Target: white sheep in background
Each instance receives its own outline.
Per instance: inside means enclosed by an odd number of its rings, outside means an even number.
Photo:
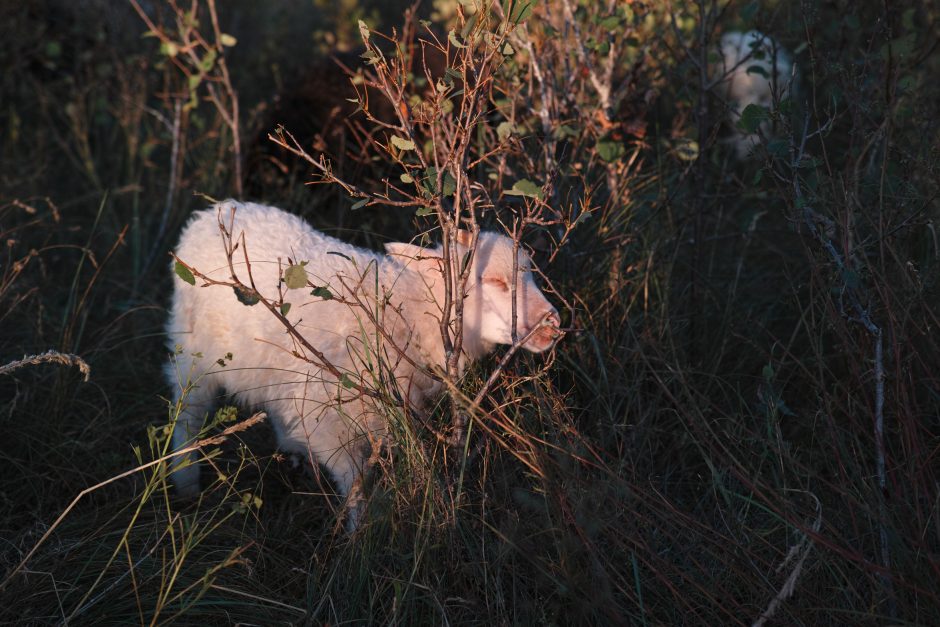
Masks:
[[[361,478],[374,443],[386,433],[386,411],[374,397],[359,395],[350,382],[374,389],[381,375],[386,382],[394,378],[402,402],[421,413],[443,385],[427,373],[446,364],[440,325],[445,294],[441,247],[430,249],[404,243],[385,244],[389,256],[361,249],[315,231],[301,219],[272,206],[226,201],[194,214],[184,229],[175,252],[178,258],[213,280],[232,280],[219,226],[220,216],[236,243],[244,233],[254,285],[265,299],[277,301],[279,284],[289,309],[286,315],[302,336],[348,378],[344,384],[325,370],[294,355],[293,350],[317,360],[286,332],[285,326],[262,305],[246,306],[238,301],[232,287],[175,284],[167,330],[171,347],[179,343],[188,354],[196,354],[192,376],[196,384],[187,394],[172,440],[177,451],[193,439],[221,388],[233,393],[240,402],[266,409],[282,451],[299,454],[327,468],[347,503],[347,529],[357,527],[361,506]],[[480,232],[464,301],[463,353],[460,368],[492,351],[496,344],[512,344],[512,308],[513,240],[495,233]],[[547,351],[560,336],[558,313],[534,284],[527,253],[519,250],[516,289],[518,338],[533,334],[522,347],[534,352]],[[172,478],[179,494],[192,497],[199,492],[199,469],[192,455],[177,457]],[[310,288],[287,290],[281,280],[289,258],[304,265],[310,283],[328,288],[333,299],[312,295]],[[172,360],[165,370],[176,401],[181,398],[186,377]],[[241,246],[234,254],[234,271],[242,283],[251,285]],[[361,306],[343,304],[357,296],[386,331],[383,336]],[[469,234],[461,230],[455,259],[465,259]],[[230,352],[233,357],[223,366],[216,361]],[[374,365],[381,360],[387,365],[383,371]]]
[[[780,99],[787,97],[795,84],[794,66],[790,53],[772,38],[757,31],[735,32],[724,34],[720,43],[721,60],[714,69],[721,80],[719,91],[728,101],[729,111],[729,121],[735,130],[731,140],[738,158],[745,159],[752,148],[759,140],[757,133],[747,133],[736,126],[741,114],[748,105],[752,104],[774,109],[774,94]],[[766,134],[769,130],[769,126],[765,121],[759,130]]]

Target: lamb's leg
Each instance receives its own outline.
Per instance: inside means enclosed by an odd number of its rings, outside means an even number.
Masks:
[[[166,367],[167,377],[174,392],[173,396],[174,406],[182,403],[172,435],[173,450],[177,451],[192,443],[202,427],[205,415],[211,405],[213,391],[206,382],[192,386],[184,392],[177,377],[175,363],[171,361]],[[178,495],[185,498],[195,498],[200,492],[199,477],[200,472],[196,451],[173,457],[170,463],[171,480]]]
[[[345,509],[345,525],[347,533],[352,534],[358,529],[364,512],[365,504],[362,488],[362,484],[363,478],[361,473],[354,481],[347,495],[344,507]]]
[[[383,444],[383,438],[370,433],[368,444],[342,451],[343,455],[329,461],[328,465],[333,475],[341,494],[345,496],[344,508],[346,529],[349,534],[354,533],[359,527],[366,505],[363,489],[363,482],[366,475],[371,472],[378,463]]]
[[[341,449],[331,456],[326,465],[336,485],[337,491],[344,501],[343,511],[338,521],[344,520],[347,533],[352,534],[359,528],[365,506],[365,501],[362,488],[363,474],[363,469],[366,462],[363,456],[354,454],[350,451]]]

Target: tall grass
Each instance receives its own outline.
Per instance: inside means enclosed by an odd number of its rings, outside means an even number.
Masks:
[[[0,618],[15,623],[468,623],[739,624],[934,624],[940,622],[940,502],[936,460],[940,430],[938,171],[937,9],[919,1],[888,9],[878,3],[715,3],[703,1],[625,10],[561,1],[536,5],[503,80],[512,81],[485,124],[510,122],[512,180],[552,171],[551,204],[587,216],[566,232],[534,233],[538,259],[577,325],[546,362],[520,354],[511,361],[458,449],[434,436],[451,421],[446,399],[423,425],[388,410],[394,444],[383,451],[371,481],[367,520],[353,539],[335,527],[340,504],[328,479],[278,454],[264,422],[202,449],[207,488],[194,504],[174,500],[165,462],[108,480],[165,455],[178,407],[167,402],[161,369],[168,356],[161,328],[171,280],[164,254],[190,210],[234,191],[230,129],[209,101],[187,108],[189,87],[129,4],[26,2],[1,8],[0,143],[0,365],[53,348],[81,356],[92,367],[89,383],[74,369],[39,363],[0,376],[0,578]],[[305,188],[306,165],[260,139],[306,102],[289,77],[320,73],[323,56],[291,41],[329,41],[318,2],[292,16],[246,3],[219,4],[220,30],[236,38],[227,66],[240,102],[247,193],[307,216],[314,225],[366,246],[409,237],[428,225],[410,211],[350,209],[343,193],[323,186]],[[799,101],[773,115],[774,131],[743,164],[723,142],[725,104],[700,71],[721,31],[759,27],[793,51],[803,74]],[[373,191],[395,170],[365,152],[375,131],[353,109],[332,79],[312,91],[337,90],[335,126],[299,136],[307,151],[330,150],[339,175]],[[334,16],[340,46],[351,49],[359,17],[389,33],[398,16],[364,4]],[[252,414],[221,399],[203,434],[209,438]],[[500,358],[499,354],[468,372],[455,393],[473,397]],[[597,85],[612,57],[612,103],[599,113]],[[443,40],[460,19],[441,4],[432,27]],[[153,2],[151,19],[172,27],[172,7]],[[82,490],[92,487],[43,540],[39,541]],[[557,27],[568,9],[579,32]],[[185,386],[189,355],[177,355]]]

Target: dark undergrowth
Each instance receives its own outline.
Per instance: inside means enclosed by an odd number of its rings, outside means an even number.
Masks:
[[[675,2],[672,7],[570,2],[585,58],[572,31],[558,27],[565,2],[544,2],[520,16],[544,72],[569,80],[546,97],[520,44],[505,53],[480,142],[514,141],[509,166],[546,185],[549,204],[570,209],[565,231],[536,227],[530,241],[573,329],[546,360],[519,354],[504,372],[462,449],[448,448],[420,426],[393,420],[395,440],[372,477],[367,521],[353,539],[335,526],[340,502],[319,470],[300,468],[276,451],[270,426],[262,423],[206,450],[210,483],[197,503],[176,502],[162,462],[113,479],[168,453],[168,426],[176,416],[161,372],[168,355],[163,329],[172,283],[168,253],[190,211],[234,194],[284,207],[339,238],[374,249],[430,228],[413,208],[359,207],[337,186],[311,185],[311,167],[266,139],[282,123],[311,154],[330,153],[337,176],[374,191],[401,171],[368,151],[377,128],[355,108],[356,88],[340,68],[362,66],[359,18],[374,31],[402,33],[402,3],[218,3],[222,31],[233,36],[225,58],[240,108],[237,152],[231,128],[203,90],[218,61],[189,83],[130,3],[31,0],[0,7],[0,365],[52,349],[87,361],[90,380],[76,367],[49,362],[0,373],[0,622],[29,624],[286,624],[940,624],[940,199],[940,12],[932,3],[913,0],[889,9],[876,2]],[[766,114],[772,126],[746,162],[733,158],[722,97],[700,72],[722,32],[754,28],[770,33],[793,53],[801,73],[799,94]],[[455,2],[417,8],[442,41],[463,23]],[[617,101],[602,112],[588,74],[612,54]],[[469,371],[460,388],[472,397],[499,360],[500,353]],[[222,398],[213,433],[252,414]],[[138,3],[156,24],[174,25],[173,4]],[[488,224],[518,208],[518,196],[495,197]],[[483,163],[468,173],[483,185],[498,185]],[[433,77],[447,77],[447,59],[428,59]],[[371,110],[379,119],[395,111],[377,98]],[[441,425],[449,416],[446,398],[433,416]],[[195,3],[204,29],[208,3]],[[548,101],[549,127],[538,115]]]

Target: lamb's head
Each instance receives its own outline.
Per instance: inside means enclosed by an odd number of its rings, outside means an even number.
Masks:
[[[465,349],[470,355],[481,355],[490,351],[495,344],[513,344],[513,281],[515,283],[516,321],[516,335],[518,339],[528,338],[521,346],[527,350],[538,353],[549,349],[562,335],[559,314],[535,284],[528,254],[521,248],[516,251],[517,259],[515,278],[513,259],[514,246],[511,238],[491,232],[480,232],[472,259],[464,302],[464,324],[463,341]],[[394,256],[423,261],[416,265],[434,291],[436,300],[442,302],[441,248],[427,249],[407,244],[386,244],[387,251]],[[459,261],[465,258],[471,244],[470,232],[458,231],[458,251],[454,258]]]
[[[477,242],[464,306],[466,319],[467,333],[476,333],[482,342],[490,344],[512,344],[513,283],[515,282],[516,314],[516,329],[518,338],[530,337],[522,346],[527,350],[538,353],[548,350],[562,334],[559,328],[560,320],[558,313],[535,284],[528,254],[521,248],[516,251],[516,270],[514,278],[513,242],[510,238],[491,232],[481,232]],[[463,247],[469,244],[469,233],[460,232]]]
[[[718,69],[724,77],[723,81],[728,97],[739,115],[747,105],[754,104],[769,108],[774,106],[774,90],[780,99],[786,98],[795,79],[791,76],[793,69],[793,61],[788,52],[774,39],[757,31],[727,33],[722,37],[720,45],[722,57],[722,62]]]

